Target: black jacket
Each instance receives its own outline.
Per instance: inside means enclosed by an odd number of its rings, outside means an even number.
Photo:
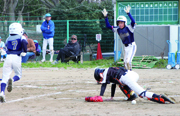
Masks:
[[[71,41],[65,45],[64,50],[71,53],[72,55],[77,56],[80,52],[81,51],[80,46],[78,42],[74,43],[72,43]]]

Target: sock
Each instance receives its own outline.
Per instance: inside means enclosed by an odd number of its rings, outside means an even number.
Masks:
[[[14,76],[13,78],[13,82],[20,80],[21,79],[17,76]]]
[[[5,83],[1,83],[1,92],[5,93],[4,92],[6,87],[6,84]]]
[[[7,57],[7,54],[5,54],[5,57]]]
[[[57,63],[59,60],[56,59]]]
[[[43,59],[45,59],[46,51],[46,49],[43,49]]]
[[[1,59],[3,59],[3,55],[1,55]]]
[[[54,53],[52,49],[50,55],[50,57],[51,55],[50,60],[53,60],[53,57]]]

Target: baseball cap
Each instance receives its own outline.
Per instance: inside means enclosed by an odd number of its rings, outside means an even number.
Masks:
[[[33,41],[36,43],[38,43],[38,41],[36,40]]]
[[[44,16],[47,17],[51,17],[51,15],[52,14],[48,13]]]

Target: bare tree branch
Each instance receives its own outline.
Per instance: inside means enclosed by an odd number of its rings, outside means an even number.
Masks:
[[[39,0],[44,4],[49,8],[51,8],[56,7],[48,0]]]
[[[16,5],[17,7],[18,0],[15,0],[13,4],[13,8],[15,11]],[[10,1],[13,2],[12,0]]]

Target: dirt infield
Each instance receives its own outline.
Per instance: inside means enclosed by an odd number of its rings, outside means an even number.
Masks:
[[[152,88],[149,90],[158,94],[164,93],[171,97],[174,97],[177,103],[175,104],[160,104],[144,100],[145,99],[139,98],[136,100],[137,104],[132,106],[131,102],[125,101],[123,100],[124,96],[120,90],[116,88],[115,100],[113,101],[98,103],[89,103],[84,101],[85,96],[92,96],[99,95],[100,89],[101,86],[96,84],[94,79],[93,74],[94,69],[61,69],[51,68],[47,69],[43,68],[44,69],[23,69],[23,74],[22,78],[19,82],[13,83],[13,91],[9,94],[6,90],[6,103],[0,103],[0,116],[57,116],[68,116],[72,115],[85,116],[90,116],[95,115],[104,116],[108,115],[109,116],[122,116],[126,115],[130,116],[143,115],[153,115],[151,116],[160,115],[164,116],[167,115],[180,115],[180,94],[179,90],[180,86],[180,70],[153,69],[139,69],[135,70],[140,76],[138,83],[145,88]],[[111,87],[112,86],[108,85],[105,93],[104,98],[109,98],[110,96]],[[2,74],[2,69],[1,67],[0,72]],[[11,77],[14,75],[12,73]]]

